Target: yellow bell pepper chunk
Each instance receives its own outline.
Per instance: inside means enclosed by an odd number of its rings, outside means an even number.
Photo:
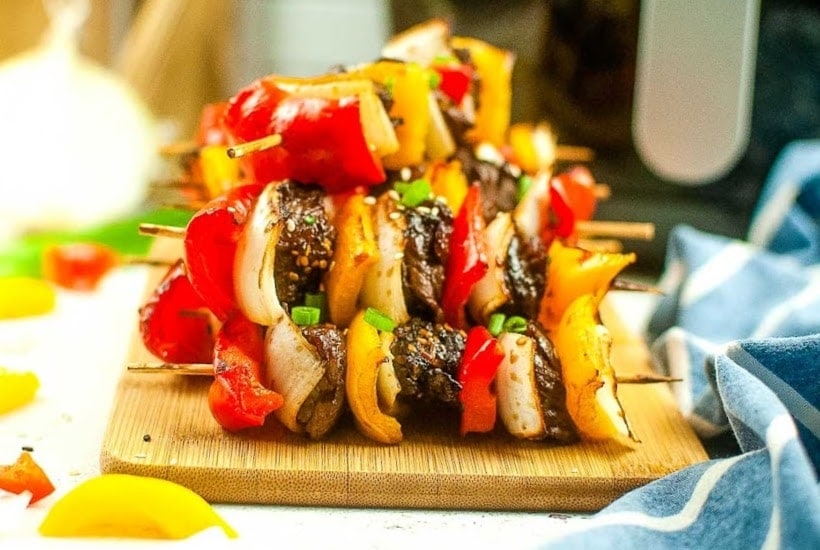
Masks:
[[[525,173],[532,174],[541,171],[552,170],[555,162],[556,147],[554,134],[546,123],[535,124],[523,122],[514,124],[509,129],[509,142],[516,163]]]
[[[0,319],[14,319],[45,314],[50,312],[56,307],[56,293],[53,285],[42,279],[22,276],[0,277]]]
[[[193,491],[179,484],[163,479],[125,474],[104,474],[84,481],[61,497],[51,508],[39,528],[40,535],[51,537],[105,537],[155,539],[185,539],[209,527],[220,527],[229,538],[237,538],[237,532],[221,518],[205,499]]]
[[[328,312],[332,322],[338,326],[345,327],[350,323],[358,309],[358,299],[365,275],[378,258],[378,251],[370,208],[362,194],[354,194],[344,202],[334,221],[337,231],[337,238],[331,265],[325,276],[324,283],[326,292]]]
[[[450,208],[451,212],[458,213],[467,194],[468,186],[467,178],[462,169],[461,163],[457,160],[447,161],[437,161],[430,163],[425,173],[424,178],[431,183],[431,188],[434,195],[442,197]]]
[[[200,148],[199,159],[201,175],[210,197],[216,197],[240,183],[240,176],[239,159],[230,158],[227,153],[227,147],[219,145],[211,145]]]
[[[413,166],[423,163],[426,146],[426,138],[430,121],[428,106],[428,96],[430,92],[430,71],[417,64],[392,61],[380,61],[362,66],[352,71],[355,74],[360,74],[387,87],[391,95],[393,102],[388,114],[390,118],[401,121],[394,129],[399,143],[399,149],[394,153],[387,155],[382,159],[384,167],[388,169],[400,169],[407,166]]]
[[[540,305],[538,320],[549,332],[557,326],[569,305],[578,297],[585,294],[590,294],[599,302],[609,289],[614,278],[626,267],[636,261],[636,255],[632,253],[625,254],[600,251],[590,251],[565,245],[556,239],[550,246],[548,253],[549,263],[545,292]]]
[[[456,49],[467,49],[470,53],[472,61],[479,76],[479,97],[475,125],[468,133],[468,139],[476,143],[487,141],[498,147],[504,145],[511,114],[512,90],[512,74],[516,56],[512,52],[499,48],[479,39],[469,37],[453,36],[451,42],[452,47]]]
[[[562,377],[565,385],[567,409],[583,439],[598,440],[634,438],[628,425],[625,413],[617,397],[617,386],[614,370],[610,362],[611,336],[607,328],[600,323],[598,312],[598,297],[586,294],[575,299],[566,310],[552,337],[556,352],[561,363]]]
[[[346,340],[348,349],[346,379],[346,391],[347,399],[357,427],[366,436],[381,443],[392,444],[399,443],[403,437],[400,423],[393,417],[383,412],[379,406],[378,386],[379,370],[387,359],[378,330],[366,321],[364,311],[359,311],[349,326]]]
[[[40,384],[39,380],[36,374],[32,372],[18,372],[9,370],[4,367],[0,367],[0,415],[19,408],[33,401]]]

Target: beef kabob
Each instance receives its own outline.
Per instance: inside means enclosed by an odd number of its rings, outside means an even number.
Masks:
[[[248,133],[241,130],[235,131],[237,135],[241,135],[243,141],[238,147],[231,149],[235,156],[243,157],[247,155],[251,155],[248,159],[256,159],[257,161],[251,164],[251,168],[248,172],[260,178],[267,178],[279,174],[275,171],[284,169],[287,174],[292,168],[293,164],[289,162],[289,153],[295,150],[298,151],[298,148],[293,145],[299,141],[293,139],[293,132],[288,136],[284,136],[285,143],[290,145],[290,151],[286,148],[282,148],[276,147],[281,143],[282,135],[288,133],[280,126],[278,127],[266,127],[262,133],[262,137],[258,137],[260,133]],[[275,82],[268,80],[266,81],[259,81],[255,86],[248,90],[243,90],[245,98],[250,98],[263,97],[267,94],[276,96],[281,93],[282,88]],[[294,336],[295,332],[291,326],[287,323],[279,323],[278,320],[282,319],[277,310],[273,314],[269,311],[258,312],[266,322],[270,322],[277,321],[276,326],[278,330],[273,332],[277,334]],[[294,405],[287,407],[283,413],[279,413],[287,419],[285,423],[292,429],[297,432],[300,427],[293,419],[295,414],[294,411],[298,412],[300,400],[304,397],[304,388],[305,384],[299,394],[298,398],[293,401]],[[432,318],[425,321],[426,323],[435,322],[439,315],[435,310],[435,301],[429,298],[435,294],[428,291],[427,293],[421,291],[418,302],[424,304],[426,300],[427,307],[433,309]],[[311,178],[336,173],[332,166],[326,165],[318,172],[306,175],[302,171],[300,175],[309,182]],[[426,273],[425,265],[420,269],[408,269],[407,273],[416,273],[417,283],[425,283],[427,289],[433,288],[429,279],[425,280],[425,278],[417,275]],[[357,177],[361,177],[366,173],[365,182],[369,184],[373,182],[378,177],[372,176],[376,172],[368,167],[372,166],[365,161],[362,165],[368,168],[364,173],[360,173]],[[385,207],[378,210],[386,214],[388,221],[395,221],[403,218],[402,214],[393,210],[389,210]],[[443,390],[442,395],[451,395],[448,399],[452,400],[452,396],[455,392],[453,390],[454,384],[439,384]],[[276,122],[281,122],[281,119],[276,119],[274,110],[258,115],[265,119],[273,120]],[[415,330],[411,330],[407,332],[423,336],[431,332],[427,326]],[[367,304],[367,289],[376,288],[381,288],[377,285],[371,284],[365,285],[362,283],[362,288],[366,290],[363,293],[363,302]],[[433,369],[422,369],[418,372],[423,372],[426,370],[431,370],[431,372],[444,372],[449,373],[449,379],[452,380],[452,368],[442,371],[439,367],[435,367],[439,370]],[[241,110],[243,116],[237,119],[241,128],[242,123],[249,119],[253,119],[253,116],[244,116],[249,111]],[[375,306],[371,306],[376,312],[380,311],[379,307],[378,299],[381,294],[376,291],[374,300]],[[422,208],[425,208],[432,212],[438,208],[438,214],[444,210],[434,205],[430,206],[422,205]],[[301,169],[310,164],[304,162],[305,157],[300,158],[302,162],[297,162],[296,165]],[[415,391],[418,396],[419,392],[413,389],[414,385],[409,383],[405,385],[411,390],[405,390],[407,394]],[[386,278],[370,274],[369,278],[377,282]],[[305,365],[310,366],[311,364],[315,365],[315,360],[312,364],[308,357],[302,357]],[[400,319],[403,317],[400,307],[398,312],[390,311],[389,308],[385,308],[392,313],[396,313],[396,317]],[[337,186],[344,181],[337,176],[336,180],[331,185]],[[395,284],[395,279],[391,279],[387,276],[386,284]],[[389,147],[383,147],[379,155],[384,155],[389,149]],[[310,97],[299,90],[297,95],[303,98]],[[204,280],[200,277],[192,276],[191,281],[199,281]],[[392,239],[384,239],[385,246],[390,245]],[[389,231],[381,231],[379,235],[390,235]],[[313,376],[316,376],[317,368],[312,368],[311,372]],[[389,227],[389,224],[380,223],[378,227]],[[415,316],[407,322],[411,322],[415,319],[420,319],[420,316]],[[406,242],[407,238],[402,230],[401,236]],[[438,378],[447,382],[448,376],[441,377]],[[410,309],[418,308],[418,304],[412,306],[412,299]],[[259,114],[259,111],[251,109],[249,112]],[[336,288],[345,288],[345,286],[336,284]],[[422,288],[422,284],[415,284],[416,288]],[[298,90],[294,83],[291,90]],[[411,242],[415,240],[412,234],[409,239]],[[384,117],[376,117],[376,119],[384,121]],[[436,357],[436,354],[427,354],[427,356]],[[409,226],[414,227],[415,222],[411,222]],[[280,136],[279,140],[270,138]],[[394,230],[392,233],[395,236],[398,232]],[[396,239],[394,237],[392,240],[395,246]],[[447,340],[446,336],[452,333],[447,332],[444,339]],[[310,84],[327,84],[321,83],[313,82]],[[383,273],[387,273],[389,269],[384,269]],[[265,315],[270,315],[269,319],[262,316]],[[332,283],[328,285],[329,290],[333,285]],[[415,295],[415,293],[408,293],[409,296]],[[380,128],[384,128],[384,124],[381,124]],[[407,285],[412,289],[414,285]],[[451,334],[458,334],[457,330]],[[312,377],[305,377],[310,381]],[[410,343],[405,346],[409,349]],[[331,294],[329,291],[329,298],[332,298]],[[454,346],[448,347],[458,347],[458,343]],[[351,180],[356,182],[356,177]],[[214,271],[212,270],[199,270],[202,271]],[[192,227],[189,224],[189,232]],[[457,280],[454,276],[451,280]],[[380,256],[383,258],[391,256]],[[439,326],[446,326],[439,323]],[[388,142],[391,140],[386,140],[383,142]],[[334,187],[334,190],[338,191],[338,189]],[[217,268],[215,272],[220,272]],[[253,288],[252,283],[249,288]],[[392,319],[392,315],[387,317]],[[404,322],[398,326],[403,326]],[[426,332],[421,333],[421,329]],[[189,256],[196,257],[193,255],[189,254]],[[416,382],[415,387],[419,386]],[[345,88],[349,91],[351,88]],[[254,127],[250,129],[255,131]],[[267,158],[270,157],[273,152],[272,158]],[[386,204],[387,200],[382,202]],[[374,295],[371,291],[371,297]],[[350,309],[348,301],[348,310]],[[405,309],[408,307],[405,303]],[[338,93],[337,89],[334,93]],[[285,226],[287,229],[287,221]],[[193,238],[190,242],[194,242]],[[235,101],[234,105],[238,104]],[[377,129],[380,127],[377,124]],[[399,128],[403,127],[400,124]],[[400,343],[403,340],[399,339]],[[414,216],[416,211],[414,209]],[[436,271],[434,269],[431,273]],[[382,242],[380,237],[380,243]],[[249,272],[253,272],[251,269]],[[376,157],[376,155],[371,156]],[[282,168],[284,166],[287,168]]]

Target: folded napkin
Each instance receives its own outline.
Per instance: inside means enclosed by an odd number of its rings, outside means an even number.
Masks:
[[[744,242],[706,233],[687,226],[676,227],[670,234],[664,273],[660,283],[665,293],[650,317],[647,333],[656,370],[685,380],[672,386],[680,407],[703,442],[712,459],[680,471],[628,493],[565,536],[549,544],[550,548],[606,547],[629,548],[687,547],[772,548],[820,548],[820,491],[817,474],[820,463],[820,215],[820,140],[794,142],[781,153],[767,178]]]

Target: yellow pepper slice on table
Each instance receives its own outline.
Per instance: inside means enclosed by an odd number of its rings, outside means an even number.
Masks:
[[[4,367],[0,366],[0,414],[6,413],[19,408],[33,401],[37,391],[40,385],[38,377],[32,372],[22,372],[12,371]]]
[[[51,537],[111,537],[153,539],[185,539],[209,527],[220,527],[229,538],[237,538],[237,533],[199,494],[177,483],[163,479],[126,474],[103,474],[84,481],[62,496],[51,508],[38,529],[41,535]]]
[[[15,319],[45,314],[50,312],[56,307],[56,292],[53,286],[48,282],[38,278],[23,276],[11,276],[9,277],[0,277],[0,319]]]

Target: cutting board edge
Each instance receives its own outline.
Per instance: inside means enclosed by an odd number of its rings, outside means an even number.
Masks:
[[[381,485],[383,478],[379,472],[302,472],[299,478],[308,479],[314,486],[326,481],[329,474],[333,477],[343,477],[341,491],[338,483],[328,483],[329,491],[280,490],[276,488],[278,478],[287,479],[292,473],[271,468],[261,471],[227,470],[212,466],[189,467],[183,472],[170,465],[144,463],[141,458],[121,456],[107,448],[103,448],[100,457],[101,472],[157,477],[181,484],[197,493],[210,503],[227,504],[410,509],[440,509],[479,510],[596,512],[626,493],[655,480],[654,476],[579,478],[554,476],[528,475],[517,477],[514,484],[519,487],[519,491],[477,492],[473,484],[460,483],[453,474],[430,475],[440,480],[433,483],[433,490],[396,492],[386,491]],[[229,478],[222,481],[248,488],[252,479],[264,483],[257,486],[258,493],[227,495],[208,481],[214,474]],[[510,488],[510,478],[502,476],[484,476],[482,482],[491,486],[494,480]],[[401,474],[393,474],[394,482],[400,485]],[[585,490],[578,491],[581,484]],[[360,488],[352,491],[351,486]]]

